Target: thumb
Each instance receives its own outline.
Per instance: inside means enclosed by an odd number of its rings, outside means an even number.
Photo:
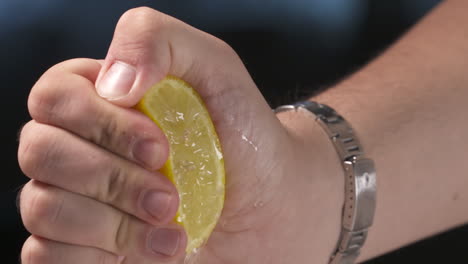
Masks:
[[[120,19],[116,27],[113,39],[96,82],[96,89],[98,94],[102,97],[118,105],[129,107],[135,105],[149,87],[163,78],[169,72],[171,57],[171,44],[168,39],[167,18],[162,14],[148,8],[140,8],[127,11]]]
[[[215,87],[209,84],[217,80],[222,83],[226,82],[226,72],[230,75],[228,79],[233,80],[238,75],[237,81],[241,83],[242,90],[250,90],[249,93],[256,93],[254,99],[262,98],[251,79],[245,80],[248,75],[240,60],[232,49],[222,41],[208,34],[198,30],[176,19],[149,8],[143,7],[127,11],[120,19],[117,25],[112,42],[102,68],[96,82],[97,93],[102,97],[118,105],[125,107],[130,107],[136,104],[146,91],[153,85],[169,74],[182,78],[196,88],[202,97],[208,97],[212,94],[218,94],[229,84]],[[247,82],[243,84],[240,80]]]

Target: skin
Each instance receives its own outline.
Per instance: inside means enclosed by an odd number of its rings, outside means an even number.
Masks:
[[[168,157],[168,143],[161,131],[146,117],[131,109],[150,86],[168,74],[178,76],[192,84],[203,98],[216,126],[224,152],[227,175],[226,203],[219,224],[196,260],[200,263],[327,263],[339,237],[344,190],[343,172],[332,144],[310,114],[304,111],[273,114],[235,52],[225,42],[147,7],[127,11],[119,20],[106,60],[76,59],[58,64],[45,73],[31,90],[28,107],[33,120],[26,124],[21,133],[18,157],[22,170],[31,180],[22,190],[20,204],[23,222],[32,235],[24,244],[21,259],[24,264],[123,263],[183,263],[186,238],[182,229],[171,223],[178,204],[177,192],[170,182],[156,171]],[[442,5],[388,51],[356,74],[313,99],[328,104],[344,115],[359,136],[367,155],[375,160],[378,172],[378,200],[375,221],[360,258],[365,260],[427,236],[468,222],[468,182],[466,157],[468,125],[459,113],[468,111],[464,55],[468,46],[465,29],[457,25],[468,22],[462,10],[467,7],[466,1],[450,1]],[[153,189],[168,194],[158,214],[150,214],[143,207],[145,199]],[[114,83],[114,93],[105,92],[106,77],[116,63],[131,69],[124,80]],[[169,246],[163,254],[154,253],[151,249],[152,234]],[[116,96],[116,91],[130,90],[129,94]],[[176,235],[169,239],[164,230]],[[256,148],[242,138],[246,136]]]

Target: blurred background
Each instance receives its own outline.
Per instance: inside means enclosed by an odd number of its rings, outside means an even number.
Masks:
[[[386,1],[358,0],[223,0],[76,0],[0,0],[0,72],[1,88],[4,92],[0,115],[2,127],[1,131],[3,151],[2,160],[3,176],[0,183],[0,230],[4,244],[0,251],[6,260],[1,263],[17,263],[21,245],[27,236],[16,208],[16,194],[26,179],[19,169],[16,156],[18,130],[29,118],[26,105],[28,92],[34,83],[46,69],[63,60],[79,57],[104,58],[116,23],[121,14],[130,8],[145,5],[167,13],[226,41],[237,51],[272,108],[283,103],[288,103],[326,88],[359,68],[381,52],[439,2],[435,0],[390,0]],[[468,248],[461,238],[468,237],[468,227],[461,227],[396,251],[366,263],[468,263],[468,257],[465,252]]]

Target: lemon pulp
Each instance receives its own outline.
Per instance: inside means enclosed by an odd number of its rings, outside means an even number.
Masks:
[[[183,226],[188,237],[186,252],[190,253],[202,246],[213,230],[220,216],[224,204],[225,178],[224,162],[218,137],[210,116],[201,98],[189,84],[176,77],[169,76],[153,86],[144,96],[137,105],[136,109],[142,112],[153,120],[162,130],[168,139],[170,148],[169,158],[160,171],[175,184],[179,194],[180,202],[175,221]]]

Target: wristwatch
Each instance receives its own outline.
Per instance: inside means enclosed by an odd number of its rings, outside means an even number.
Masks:
[[[372,224],[375,211],[376,201],[376,176],[374,162],[370,159],[364,157],[363,149],[349,124],[338,114],[331,107],[312,101],[305,101],[290,105],[281,106],[275,109],[275,113],[290,111],[296,111],[303,109],[310,111],[332,141],[337,152],[341,160],[345,175],[345,199],[343,207],[342,227],[339,241],[335,250],[330,259],[330,264],[353,264],[357,258],[368,234],[368,230]]]

